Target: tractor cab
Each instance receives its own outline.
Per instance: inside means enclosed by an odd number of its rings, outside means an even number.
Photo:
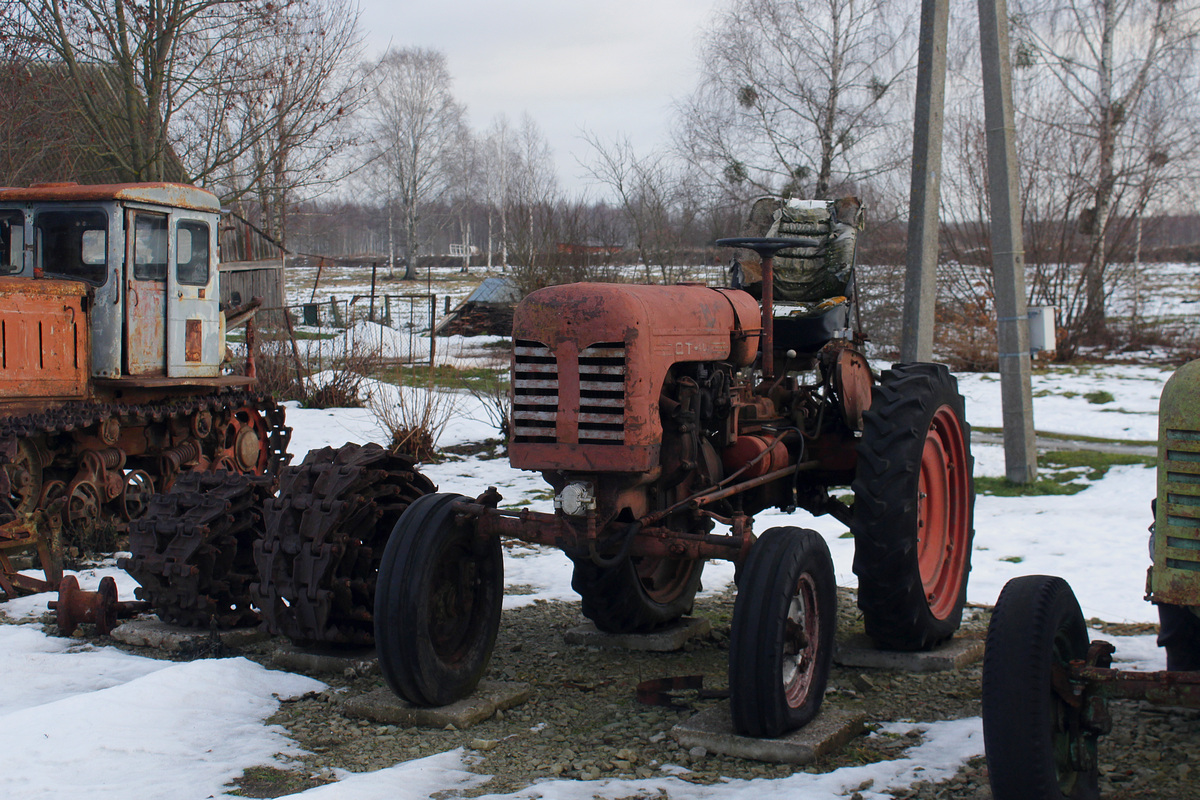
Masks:
[[[38,184],[25,189],[0,189],[0,277],[76,282],[87,291],[83,310],[90,321],[90,377],[100,379],[217,378],[223,354],[223,321],[220,313],[217,270],[219,202],[210,192],[181,184],[89,185],[66,184]]]

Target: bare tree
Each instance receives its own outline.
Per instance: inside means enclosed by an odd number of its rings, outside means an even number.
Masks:
[[[827,196],[835,184],[852,182],[902,164],[903,153],[886,133],[909,118],[895,114],[898,105],[907,110],[907,94],[900,89],[911,72],[911,22],[916,16],[910,4],[868,0],[734,0],[709,30],[702,47],[703,78],[696,92],[681,104],[678,142],[682,153],[712,181],[736,197],[763,193],[797,195],[810,191],[819,197]]]
[[[509,248],[523,265],[533,267],[540,251],[546,250],[551,243],[548,235],[555,227],[552,223],[552,216],[558,199],[557,178],[553,165],[552,150],[534,119],[527,113],[522,115],[521,125],[513,138],[511,165],[512,169],[505,201],[508,210],[506,216],[513,224],[508,226]]]
[[[508,268],[508,259],[507,200],[515,164],[520,158],[514,149],[513,134],[507,117],[499,115],[494,120],[488,132],[484,149],[485,194],[488,205],[488,266],[491,267],[491,255],[494,248],[494,242],[498,241],[501,249],[501,267]],[[499,233],[493,230],[493,222],[499,223]]]
[[[442,53],[423,49],[392,49],[373,68],[377,82],[371,107],[373,133],[379,163],[403,213],[408,257],[404,280],[416,279],[416,260],[420,250],[419,229],[419,210],[422,203],[438,196],[445,190],[449,173],[449,162],[459,141],[464,112],[451,93],[451,78]]]
[[[268,0],[11,0],[3,12],[20,26],[22,38],[35,47],[42,59],[60,64],[70,85],[73,104],[95,140],[99,152],[131,180],[160,180],[179,177],[182,170],[172,148],[172,124],[178,113],[207,93],[227,88],[239,78],[229,68],[240,68],[247,42],[255,38],[263,23],[278,14],[279,4]],[[212,153],[210,162],[192,170],[194,176],[236,157],[240,152]],[[215,80],[213,66],[219,62],[224,67]]]
[[[687,225],[680,215],[689,207],[679,202],[683,189],[680,171],[669,155],[661,151],[639,156],[628,139],[621,139],[609,144],[602,143],[595,134],[589,133],[584,136],[591,149],[594,158],[585,166],[594,181],[607,189],[617,200],[646,274],[646,281],[652,280],[651,269],[657,268],[663,281],[675,279],[674,269],[679,263],[678,252],[682,244],[681,237]]]
[[[323,0],[319,3],[299,2],[288,5],[265,27],[249,58],[251,80],[239,93],[242,105],[234,110],[235,132],[258,132],[247,154],[230,166],[225,195],[253,194],[264,230],[283,244],[287,239],[287,215],[289,206],[302,196],[317,192],[344,177],[353,166],[343,154],[356,143],[349,121],[363,98],[363,73],[357,69],[362,40],[357,27],[358,9],[352,0]],[[188,130],[200,140],[209,126],[199,119]]]
[[[1080,231],[1088,238],[1081,276],[1083,300],[1079,329],[1081,340],[1101,341],[1106,334],[1110,271],[1118,224],[1143,210],[1154,194],[1180,184],[1195,165],[1198,152],[1195,125],[1197,109],[1196,51],[1200,35],[1200,5],[1186,0],[1146,3],[1133,0],[1061,0],[1052,4],[1019,2],[1016,17],[1016,63],[1031,71],[1033,84],[1025,114],[1042,138],[1070,138],[1073,143],[1069,159],[1040,165],[1061,174],[1065,197],[1079,202],[1064,205],[1078,215]]]

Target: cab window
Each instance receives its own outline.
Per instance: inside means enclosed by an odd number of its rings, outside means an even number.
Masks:
[[[178,224],[176,242],[176,279],[180,284],[199,286],[207,285],[209,278],[209,225],[196,221],[182,221]]]
[[[0,210],[0,275],[11,275],[19,273],[22,268],[22,256],[24,248],[24,217],[22,212],[18,210]]]
[[[135,217],[134,228],[134,278],[141,280],[166,281],[168,250],[167,220],[165,216],[139,214]]]
[[[68,210],[44,210],[37,214],[34,226],[39,264],[45,273],[89,282],[98,285],[105,282],[107,275],[107,215],[100,209],[72,209]]]

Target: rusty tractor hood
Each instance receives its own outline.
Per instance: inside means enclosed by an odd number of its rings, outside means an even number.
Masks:
[[[758,303],[746,292],[697,286],[658,286],[582,283],[549,287],[530,294],[518,307],[514,315],[513,406],[514,427],[509,457],[516,468],[540,470],[647,472],[656,465],[663,434],[658,409],[659,396],[670,367],[679,362],[726,361],[740,367],[750,364],[756,355],[760,330]]]

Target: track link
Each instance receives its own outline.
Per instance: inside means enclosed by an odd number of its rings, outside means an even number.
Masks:
[[[161,620],[185,626],[226,628],[256,624],[260,616],[251,606],[250,586],[256,577],[253,548],[262,526],[262,508],[272,494],[275,479],[270,476],[256,476],[220,471],[181,474],[169,492],[152,497],[145,516],[129,524],[131,556],[120,560],[118,564],[141,584],[135,596],[149,602]]]
[[[376,578],[384,546],[398,519],[411,502],[437,488],[415,469],[415,461],[408,456],[394,455],[377,444],[342,446],[311,451],[301,464],[285,468],[281,474],[279,496],[268,501],[264,508],[265,535],[253,547],[259,580],[250,589],[268,632],[285,635],[298,643],[373,645],[373,615]]]

